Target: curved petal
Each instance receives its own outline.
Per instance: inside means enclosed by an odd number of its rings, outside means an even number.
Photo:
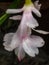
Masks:
[[[10,38],[10,37],[6,40],[6,39],[3,39],[7,41],[4,42],[3,45],[4,45],[6,50],[11,51],[17,47],[18,47],[21,42],[17,34],[15,32],[13,36],[13,37]],[[10,34],[10,33],[9,32],[9,34]]]
[[[32,7],[32,11],[39,17],[41,17],[41,13],[38,11],[39,10],[34,7]]]
[[[6,13],[9,14],[13,14],[22,12],[24,9],[24,7],[20,9],[7,9]]]
[[[15,33],[9,33],[5,34],[5,35],[3,40],[6,41],[10,38],[12,38],[14,34]]]
[[[4,49],[10,52],[11,51],[13,51],[13,49],[9,46],[6,47],[5,45]]]
[[[40,10],[41,6],[41,4],[39,4],[39,0],[38,0],[34,2],[34,5],[36,9]]]
[[[35,57],[35,55],[39,53],[38,48],[30,46],[29,42],[28,44],[27,42],[27,38],[26,41],[23,42],[23,48],[24,50],[29,56],[34,57]]]
[[[12,49],[8,46],[11,44],[12,38],[14,34],[15,33],[8,33],[4,36],[4,40],[3,38],[4,42],[3,45],[6,50],[8,50],[12,51]]]
[[[43,39],[39,36],[32,35],[32,36],[27,38],[25,41],[25,43],[26,43],[33,47],[42,47],[44,44],[45,43]]]
[[[15,33],[12,39],[10,46],[13,50],[14,49],[20,45],[21,43],[21,41],[17,33]]]
[[[15,33],[8,33],[6,34],[5,35],[3,41],[4,41],[3,45],[6,46],[8,46],[11,42],[12,38],[14,34]]]
[[[15,49],[15,53],[18,57],[19,61],[20,61],[25,57],[25,53],[22,47],[22,43],[18,48]]]
[[[15,20],[21,20],[22,18],[22,16],[20,15],[16,15],[18,16],[13,16],[8,19]]]
[[[32,28],[32,29],[38,27],[36,26],[40,26],[39,25],[37,21],[32,15],[31,13],[27,16],[29,16],[29,19],[26,21],[29,21],[25,24],[29,27]]]
[[[33,29],[35,31],[41,34],[49,34],[49,32],[41,30],[37,30]]]

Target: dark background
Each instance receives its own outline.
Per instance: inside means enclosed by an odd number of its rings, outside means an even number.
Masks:
[[[15,0],[13,0],[0,0],[0,2],[11,2]]]

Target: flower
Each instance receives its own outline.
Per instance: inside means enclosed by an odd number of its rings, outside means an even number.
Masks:
[[[38,8],[34,5],[32,3],[29,5],[24,5],[24,7],[20,9],[7,9],[6,13],[11,14],[19,13],[23,11],[23,16],[19,15],[11,17],[10,18],[10,19],[17,20],[21,20],[21,22],[16,32],[14,33],[9,33],[5,34],[4,39],[4,43],[3,44],[5,49],[9,51],[10,51],[14,50],[16,55],[17,55],[19,60],[22,60],[25,56],[25,51],[29,56],[34,57],[35,57],[35,54],[36,56],[39,52],[38,47],[42,47],[43,46],[45,42],[44,41],[40,36],[32,35],[31,34],[31,28],[35,31],[39,33],[48,34],[49,32],[47,32],[39,30],[35,30],[36,27],[39,26],[39,25],[36,19],[33,17],[32,12],[34,12],[37,16],[41,17],[41,13],[39,12],[40,6],[39,7],[38,2],[36,2],[36,5],[38,5]]]

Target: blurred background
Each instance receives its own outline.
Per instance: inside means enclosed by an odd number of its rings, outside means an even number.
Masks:
[[[39,55],[38,55],[34,58],[29,57],[26,53],[26,56],[20,63],[17,58],[17,57],[14,53],[14,51],[10,52],[6,51],[3,46],[2,43],[3,45],[3,38],[5,34],[11,32],[15,32],[17,30],[18,26],[20,23],[20,22],[19,20],[17,24],[17,21],[9,20],[9,16],[5,21],[5,23],[4,21],[2,25],[0,25],[0,65],[49,65],[49,35],[44,35],[37,33],[33,31],[32,30],[32,34],[40,36],[45,40],[45,45],[41,48],[39,48]],[[42,16],[43,17],[39,18],[33,13],[32,12],[33,15],[37,20],[40,26],[38,27],[37,28],[37,29],[41,29],[47,31],[49,31],[49,0],[39,0],[39,4],[40,2],[42,4],[40,12],[41,12]],[[2,16],[9,7],[11,4],[11,2],[12,4],[14,0],[0,0],[0,18]],[[24,0],[18,0],[21,2],[19,2],[16,0],[18,5],[17,6],[16,8],[21,8],[23,6],[24,2]],[[20,15],[24,14],[22,13],[24,12],[20,13]],[[32,0],[33,2],[37,0]],[[12,16],[14,15],[9,15]],[[16,13],[16,15],[17,15],[17,14]]]

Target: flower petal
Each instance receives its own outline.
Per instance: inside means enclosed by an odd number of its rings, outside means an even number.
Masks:
[[[10,38],[12,38],[14,34],[15,33],[9,33],[5,34],[5,35],[3,40],[6,41]]]
[[[10,52],[11,51],[13,51],[13,49],[9,46],[6,47],[5,45],[4,49]]]
[[[13,16],[8,19],[15,20],[21,20],[22,18],[22,16],[20,15],[16,15],[18,16]]]
[[[14,34],[15,33],[9,33],[5,35],[3,41],[4,39],[4,41],[3,45],[6,50],[8,50],[12,51],[12,49],[8,46],[11,44],[12,38]]]
[[[4,37],[3,41],[4,41],[3,45],[6,46],[8,46],[11,42],[12,38],[14,34],[15,33],[7,33]]]
[[[34,50],[34,51],[37,56],[39,53],[39,52],[38,48],[34,47],[31,48]]]
[[[20,45],[21,41],[18,35],[18,34],[15,33],[12,39],[10,46],[13,50],[14,49]]]
[[[28,22],[26,22],[26,25],[31,28],[36,28],[38,25],[39,27],[39,25],[37,21],[32,15],[31,13],[29,16],[28,14],[29,18]]]
[[[18,32],[20,35],[27,36],[31,34],[31,29],[25,24],[29,21],[26,21],[29,19],[26,18],[26,14],[24,13],[22,17],[22,19],[20,25],[21,26],[19,26],[17,31],[20,31]]]
[[[25,57],[25,53],[22,47],[22,43],[18,48],[15,49],[15,53],[18,57],[19,61],[20,61]]]
[[[28,44],[33,47],[42,47],[44,44],[45,43],[43,39],[39,36],[32,35],[32,36],[27,38],[25,41],[26,44]]]
[[[41,6],[41,4],[39,4],[39,0],[38,0],[34,2],[34,5],[36,9],[40,10]]]
[[[25,8],[20,8],[22,9],[7,9],[6,13],[9,14],[13,14],[22,12],[24,9]]]
[[[32,29],[35,31],[41,34],[49,34],[49,32],[47,32],[42,30],[38,30]]]
[[[32,7],[32,11],[39,17],[41,17],[41,12],[40,14],[39,10],[34,7]]]
[[[11,38],[6,36],[8,36],[8,33],[5,37],[7,37],[7,38],[8,39],[5,38],[4,40],[6,41],[2,44],[4,45],[6,50],[11,51],[17,47],[18,47],[21,42],[17,34],[15,32],[13,36],[13,38],[12,36]],[[10,33],[9,34],[10,36]]]
[[[29,40],[25,39],[27,40],[23,42],[23,48],[24,50],[29,56],[34,57],[36,56],[34,55],[39,53],[38,48],[30,46],[30,44],[26,42]]]

